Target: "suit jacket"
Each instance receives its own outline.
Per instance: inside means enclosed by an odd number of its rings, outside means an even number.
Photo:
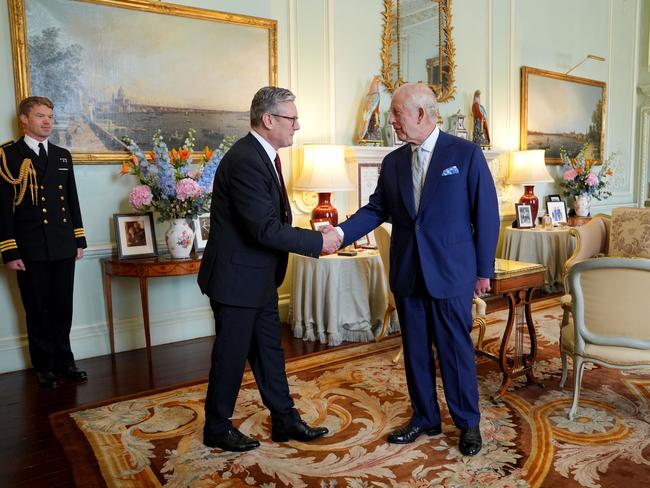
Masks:
[[[377,186],[368,203],[340,226],[345,234],[343,246],[353,242],[387,220],[393,221],[390,251],[390,285],[395,295],[408,296],[413,290],[417,268],[421,268],[428,293],[435,298],[445,298],[473,292],[477,276],[488,278],[493,275],[495,254],[500,224],[495,186],[482,152],[478,146],[460,138],[440,132],[424,182],[419,210],[416,214],[413,193],[411,163],[412,151],[408,144],[388,154],[383,161]]]
[[[32,200],[31,188],[27,188],[21,203],[14,208],[15,192],[19,192],[19,186],[15,186],[0,176],[0,249],[4,263],[17,259],[28,261],[51,261],[75,257],[78,248],[87,247],[75,181],[72,158],[68,150],[50,143],[48,147],[48,160],[45,166],[22,138],[17,141],[3,146],[9,176],[1,166],[0,173],[10,178],[18,178],[21,165],[25,159],[31,160],[36,172],[38,191],[36,202]]]
[[[287,269],[288,251],[318,258],[322,247],[322,238],[319,232],[296,228],[281,221],[282,197],[280,185],[273,165],[261,144],[250,133],[234,144],[224,157],[215,175],[210,214],[210,233],[197,279],[201,291],[213,300],[228,305],[247,307],[256,307],[266,304],[283,280]]]

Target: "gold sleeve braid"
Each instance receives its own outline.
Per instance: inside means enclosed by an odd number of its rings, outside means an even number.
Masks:
[[[29,185],[32,202],[35,206],[38,201],[38,187],[36,177],[36,172],[33,166],[31,159],[25,158],[20,167],[18,178],[14,178],[8,167],[4,151],[0,146],[0,158],[2,161],[2,165],[0,168],[0,176],[6,181],[14,187],[14,199],[13,204],[14,210],[22,201]],[[15,187],[19,186],[18,192]]]

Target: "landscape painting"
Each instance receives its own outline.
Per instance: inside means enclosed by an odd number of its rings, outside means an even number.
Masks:
[[[520,131],[521,149],[545,149],[546,164],[561,164],[560,149],[564,148],[570,157],[575,157],[583,145],[587,145],[587,157],[591,159],[602,160],[604,133],[606,98],[606,83],[528,67],[522,67],[521,98],[521,126]]]
[[[276,21],[157,2],[147,3],[131,0],[81,0],[9,0],[12,20],[15,68],[20,74],[16,89],[17,100],[29,95],[47,96],[55,103],[55,125],[51,141],[72,150],[76,162],[113,162],[123,159],[123,137],[128,135],[144,150],[151,150],[153,135],[159,128],[169,148],[183,145],[188,128],[195,128],[196,149],[216,148],[226,136],[243,136],[248,131],[250,99],[259,88],[277,82],[277,46]]]

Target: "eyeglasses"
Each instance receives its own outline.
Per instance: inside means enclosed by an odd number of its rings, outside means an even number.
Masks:
[[[276,117],[280,117],[286,119],[291,120],[292,128],[294,128],[297,122],[299,117],[297,116],[292,117],[284,115],[270,113],[268,114]]]

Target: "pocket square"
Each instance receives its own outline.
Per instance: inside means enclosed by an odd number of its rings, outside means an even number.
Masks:
[[[441,176],[447,176],[454,175],[459,173],[459,171],[456,165],[446,168],[442,173]]]

